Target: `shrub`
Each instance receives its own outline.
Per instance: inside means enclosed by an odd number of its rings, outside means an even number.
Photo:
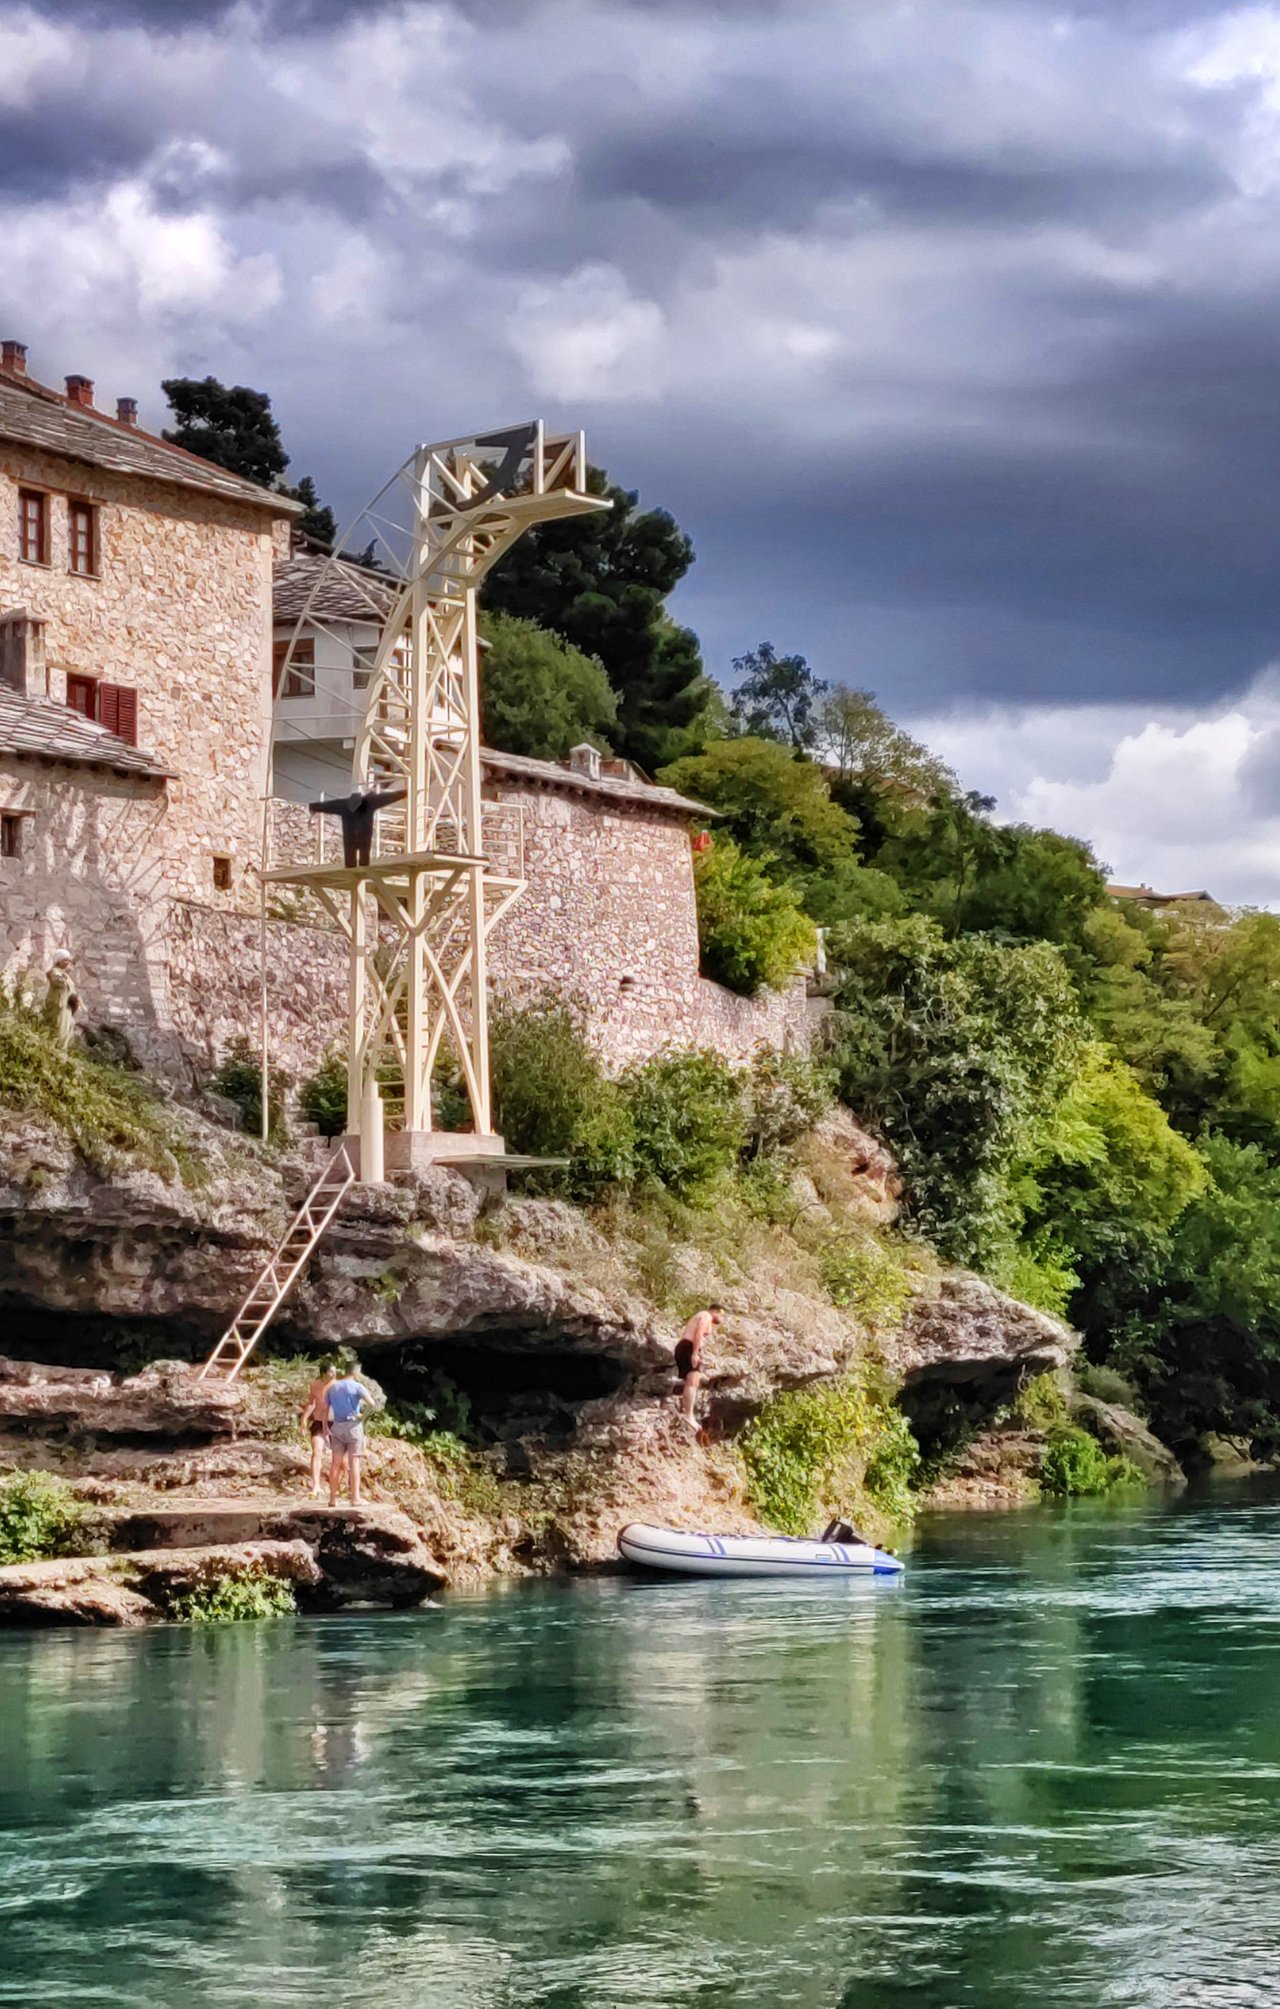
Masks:
[[[0,1566],[68,1554],[85,1511],[65,1482],[48,1472],[17,1473],[0,1482]]]
[[[869,1235],[856,1239],[835,1240],[827,1244],[820,1254],[821,1277],[832,1303],[871,1327],[890,1327],[900,1322],[911,1294],[910,1274],[902,1257]]]
[[[746,1142],[746,1110],[739,1078],[719,1055],[709,1050],[668,1053],[626,1070],[620,1082],[634,1129],[634,1164],[637,1178],[656,1182],[682,1198],[698,1198],[735,1167]]]
[[[789,885],[773,880],[760,862],[742,852],[730,837],[721,836],[710,849],[695,856],[695,882],[701,961],[705,975],[740,995],[751,996],[763,988],[783,988],[815,953],[816,936],[813,922],[805,915]]]
[[[345,1056],[333,1049],[327,1054],[314,1074],[304,1079],[299,1088],[299,1106],[304,1117],[318,1126],[321,1135],[331,1138],[345,1133],[347,1120],[348,1070]],[[258,1109],[260,1126],[260,1082]]]
[[[588,1043],[582,1010],[569,999],[548,992],[522,1007],[498,1003],[490,1015],[491,1073],[495,1120],[510,1150],[531,1155],[570,1156],[578,1142],[603,1077],[600,1062]]]
[[[852,1378],[781,1393],[765,1404],[743,1434],[741,1445],[751,1498],[764,1521],[785,1533],[802,1536],[812,1533],[820,1505],[856,1514],[859,1491],[898,1519],[911,1512],[910,1481],[920,1457],[905,1417],[861,1380]]]
[[[198,1183],[199,1171],[178,1130],[152,1088],[134,1072],[75,1050],[63,1051],[56,1044],[38,1013],[20,1003],[0,1004],[0,1106],[43,1117],[69,1137],[81,1158],[96,1170],[109,1175],[115,1158],[130,1157],[166,1179],[179,1174],[191,1184]]]
[[[262,1125],[262,1065],[248,1036],[238,1035],[231,1042],[209,1085],[216,1092],[236,1104],[242,1111],[246,1133],[260,1136]],[[277,1137],[282,1132],[284,1095],[292,1083],[292,1075],[273,1067],[270,1076],[268,1115],[270,1136]]]
[[[1114,1367],[1085,1360],[1078,1362],[1075,1371],[1075,1379],[1081,1392],[1099,1401],[1121,1407],[1141,1416],[1145,1415],[1141,1396],[1132,1383]]]
[[[1067,1402],[1056,1376],[1051,1371],[1032,1377],[1019,1392],[1011,1407],[1011,1416],[1026,1429],[1049,1433],[1067,1424]]]
[[[1141,1474],[1128,1458],[1107,1455],[1094,1437],[1075,1426],[1065,1425],[1053,1430],[1044,1449],[1039,1476],[1041,1488],[1048,1495],[1059,1498],[1102,1495],[1114,1490],[1146,1484]]]
[[[761,1048],[753,1060],[745,1084],[748,1114],[748,1154],[753,1160],[782,1154],[812,1130],[832,1106],[834,1091],[831,1070],[811,1056]]]
[[[211,1625],[272,1618],[293,1613],[296,1609],[296,1598],[292,1584],[262,1564],[255,1564],[238,1574],[220,1573],[211,1567],[190,1590],[174,1597],[169,1606],[172,1618],[196,1625]]]

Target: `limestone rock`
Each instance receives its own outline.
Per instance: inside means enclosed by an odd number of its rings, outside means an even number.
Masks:
[[[176,1505],[98,1514],[94,1520],[114,1549],[164,1551],[281,1542],[290,1546],[302,1541],[316,1562],[317,1574],[307,1580],[306,1608],[331,1609],[358,1603],[398,1608],[417,1604],[445,1582],[445,1575],[408,1517],[389,1506],[369,1505],[356,1510],[317,1503],[293,1506],[278,1500],[209,1501],[195,1498]]]
[[[301,1541],[264,1541],[229,1547],[206,1547],[49,1560],[0,1567],[0,1626],[31,1626],[65,1624],[135,1625],[167,1618],[175,1598],[219,1576],[238,1576],[264,1568],[303,1587],[320,1582],[320,1571],[307,1545]]]
[[[908,1384],[929,1379],[941,1379],[960,1384],[1007,1380],[1009,1384],[1066,1366],[1079,1348],[1079,1337],[1061,1321],[1013,1299],[970,1272],[943,1273],[934,1290],[921,1293],[911,1302],[901,1329],[884,1340],[885,1363]]]
[[[1072,1405],[1074,1417],[1097,1437],[1108,1452],[1128,1457],[1150,1481],[1163,1484],[1179,1484],[1185,1480],[1185,1474],[1175,1454],[1157,1438],[1140,1418],[1121,1406],[1081,1394],[1075,1397]]]
[[[0,1358],[0,1429],[183,1439],[233,1433],[243,1409],[243,1393],[237,1385],[211,1379],[201,1382],[195,1369],[182,1362],[157,1361],[138,1375],[119,1380],[104,1372],[61,1368]]]

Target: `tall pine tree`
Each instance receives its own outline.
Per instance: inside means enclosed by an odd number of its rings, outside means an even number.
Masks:
[[[611,484],[601,469],[588,472],[588,489],[612,503],[610,511],[550,521],[526,533],[492,570],[483,592],[490,609],[531,619],[600,661],[618,698],[618,723],[609,733],[621,753],[649,771],[698,747],[717,706],[717,693],[704,673],[697,636],[668,617],[664,601],[693,563],[693,545],[666,510],[640,510],[638,493]]]
[[[293,488],[282,479],[289,464],[268,394],[243,386],[227,387],[211,375],[202,380],[183,378],[164,380],[161,385],[177,423],[164,431],[163,438],[243,478],[288,495],[306,505],[296,527],[306,535],[329,546],[336,540],[336,525],[332,511],[320,502],[311,476],[306,476]]]

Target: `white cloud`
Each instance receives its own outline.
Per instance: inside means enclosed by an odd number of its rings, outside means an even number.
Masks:
[[[604,264],[588,264],[554,283],[525,288],[519,297],[507,331],[511,347],[524,364],[534,393],[557,401],[644,402],[657,398],[664,384],[663,312],[655,301],[633,296],[619,270]]]
[[[0,22],[0,109],[19,110],[36,101],[43,90],[54,83],[63,86],[76,80],[83,68],[83,49],[78,49],[75,37],[29,9],[19,9],[8,19]]]
[[[1004,818],[1044,825],[1084,838],[1122,884],[1145,882],[1163,891],[1205,888],[1226,902],[1280,906],[1280,670],[1268,668],[1237,700],[1207,714],[1171,707],[1153,715],[1136,707],[1024,707],[959,718],[943,716],[916,721],[912,728],[956,768],[966,784],[996,794]]]

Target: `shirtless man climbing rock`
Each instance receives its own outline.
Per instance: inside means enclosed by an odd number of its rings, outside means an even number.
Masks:
[[[689,1424],[694,1424],[697,1394],[701,1383],[704,1344],[712,1329],[723,1322],[724,1312],[720,1305],[714,1304],[695,1313],[689,1320],[675,1349],[675,1365],[680,1378],[680,1411]]]

